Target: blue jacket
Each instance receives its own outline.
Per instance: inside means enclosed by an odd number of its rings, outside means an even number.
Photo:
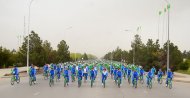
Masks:
[[[51,69],[49,73],[50,73],[50,76],[54,76],[54,74],[55,74],[53,69]]]
[[[158,71],[158,77],[163,76],[163,72],[162,71]]]
[[[152,79],[153,75],[151,71],[149,71],[147,75],[147,79],[148,78]]]
[[[90,76],[93,77],[95,76],[95,71],[93,70],[90,71]]]
[[[121,78],[122,76],[122,72],[121,71],[117,71],[117,77]]]
[[[43,70],[46,71],[48,70],[48,66],[44,65]]]
[[[82,70],[78,70],[78,77],[82,77],[83,75]]]
[[[170,71],[168,71],[167,74],[167,78],[173,78],[173,73]]]
[[[69,73],[68,70],[64,70],[64,75],[65,77],[69,77]]]
[[[133,73],[133,80],[135,77],[138,81],[138,72],[136,71],[134,72]]]
[[[59,68],[58,66],[56,70],[59,75],[61,71],[61,70],[60,66]]]
[[[102,72],[102,78],[105,77],[109,76],[108,75],[108,72],[106,71],[107,72]]]
[[[131,69],[128,69],[128,75],[131,75]]]
[[[76,74],[75,67],[72,67],[71,72],[72,74]]]
[[[30,73],[30,75],[35,76],[36,74],[36,69],[35,68],[31,68]]]
[[[14,75],[18,75],[19,71],[18,73],[18,68],[16,67],[14,68],[13,69],[13,73]]]
[[[142,69],[140,69],[140,75],[143,75],[144,74],[144,70]]]
[[[117,75],[117,69],[114,69],[114,75]]]
[[[151,69],[152,74],[155,74],[156,73],[156,69],[154,68]]]

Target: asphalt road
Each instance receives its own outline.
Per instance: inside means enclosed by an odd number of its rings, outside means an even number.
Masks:
[[[77,87],[77,82],[71,83],[70,81],[69,86],[65,87],[64,88],[63,79],[59,82],[55,82],[55,84],[53,87],[49,87],[48,82],[48,80],[43,80],[43,79],[42,75],[38,75],[37,78],[37,84],[32,86],[29,86],[28,79],[28,77],[21,77],[21,81],[20,84],[16,84],[12,86],[11,86],[9,78],[6,78],[0,79],[0,98],[190,98],[190,84],[188,83],[173,82],[173,87],[172,89],[166,88],[164,84],[161,85],[154,81],[153,88],[151,89],[146,88],[145,84],[142,84],[144,85],[138,83],[138,88],[134,88],[130,85],[128,84],[127,80],[124,80],[122,85],[120,89],[115,85],[113,80],[110,79],[110,76],[106,82],[106,88],[103,88],[100,81],[100,77],[98,77],[92,89],[90,86],[90,80],[85,83],[83,81],[81,89]]]

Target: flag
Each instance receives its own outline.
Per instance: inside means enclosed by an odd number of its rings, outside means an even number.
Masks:
[[[170,4],[168,4],[167,7],[168,11],[170,8]]]

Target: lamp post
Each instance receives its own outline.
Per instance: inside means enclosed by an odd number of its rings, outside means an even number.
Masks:
[[[30,11],[31,5],[33,1],[34,0],[31,0],[29,4],[29,8],[28,6],[29,10],[28,23],[28,40],[27,45],[28,43],[27,48],[27,72],[28,74],[29,62],[29,40],[30,26]]]

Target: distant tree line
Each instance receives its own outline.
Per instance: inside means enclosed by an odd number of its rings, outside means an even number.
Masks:
[[[29,36],[29,50],[30,48],[29,55],[30,59],[29,60],[30,64],[33,64],[38,66],[42,66],[46,63],[62,63],[70,61],[73,61],[73,57],[69,55],[71,55],[71,54],[69,50],[69,47],[66,42],[67,41],[61,40],[57,46],[57,50],[54,50],[52,47],[50,42],[46,40],[44,41],[42,41],[38,35],[38,34],[33,31],[32,31]],[[0,68],[6,68],[15,64],[15,65],[22,66],[26,66],[27,60],[27,40],[28,36],[27,35],[24,39],[24,43],[23,41],[21,48],[20,46],[18,51],[14,50],[16,49],[11,50],[4,48],[1,45],[0,50]],[[89,58],[96,58],[95,56],[91,55],[87,56],[86,52],[84,55],[81,56],[85,59],[83,60],[85,60]],[[79,58],[81,58],[80,56]]]
[[[114,50],[110,52],[107,53],[104,57],[104,59],[118,61],[123,62],[125,61],[126,63],[133,64],[133,55],[135,59],[135,64],[140,65],[142,65],[145,69],[146,70],[150,69],[153,65],[154,66],[158,69],[159,68],[166,69],[167,61],[167,42],[162,46],[164,47],[160,47],[159,40],[156,40],[155,43],[152,39],[148,39],[147,43],[146,44],[142,43],[141,37],[139,35],[135,35],[135,39],[131,44],[132,49],[127,51],[128,50],[123,50],[118,47]],[[183,70],[187,70],[190,66],[190,51],[184,51],[183,53],[177,48],[179,47],[173,44],[175,43],[170,42],[170,51],[169,55],[170,59],[170,67],[172,70],[176,70],[180,69]]]

